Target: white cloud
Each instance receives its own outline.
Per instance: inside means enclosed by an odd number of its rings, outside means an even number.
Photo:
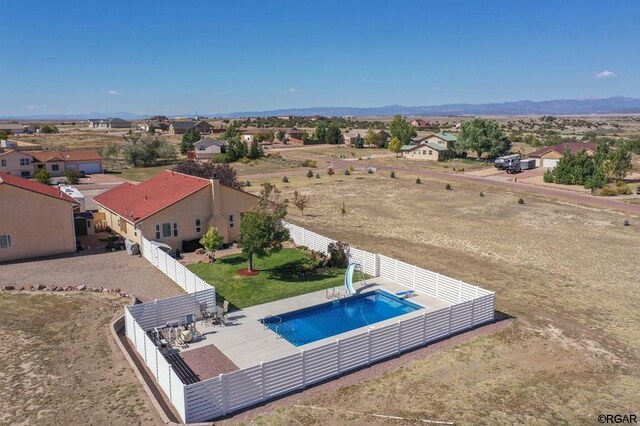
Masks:
[[[607,78],[611,78],[616,77],[616,73],[613,73],[615,72],[605,70],[595,75],[595,78],[600,79]]]
[[[440,88],[436,86],[432,86],[431,89],[432,90],[437,90]]]
[[[29,105],[24,108],[28,109],[35,109],[39,108],[39,105],[31,104],[33,105]]]
[[[121,92],[114,90],[109,90],[108,93],[110,95],[120,95],[121,93]]]
[[[296,88],[291,88],[290,87],[289,92],[295,92],[296,90]]]

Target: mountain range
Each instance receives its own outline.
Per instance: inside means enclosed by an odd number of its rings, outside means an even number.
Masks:
[[[377,107],[320,107],[294,108],[260,111],[242,111],[227,113],[202,114],[209,117],[231,118],[244,117],[292,116],[303,116],[318,115],[327,116],[380,117],[398,114],[406,116],[436,116],[495,115],[528,115],[623,114],[640,113],[640,99],[628,97],[610,97],[599,99],[564,100],[532,101],[528,100],[498,103],[470,104],[463,103],[427,106],[411,106],[393,105]],[[123,112],[74,114],[56,114],[4,117],[0,119],[20,118],[25,119],[81,119],[115,117],[126,119],[142,119],[151,116]],[[190,116],[193,114],[172,114],[176,116]]]

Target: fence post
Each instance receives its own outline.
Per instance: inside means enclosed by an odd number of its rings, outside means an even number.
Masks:
[[[438,298],[439,298],[439,280],[440,274],[438,273],[436,273],[436,293],[435,297]]]
[[[222,414],[224,417],[227,413],[226,409],[227,407],[227,392],[225,384],[226,382],[224,373],[219,375],[221,387],[221,402]]]
[[[305,364],[305,351],[303,350],[301,350],[301,357],[302,377],[302,389],[306,388],[306,383]]]
[[[399,353],[401,352],[401,348],[402,330],[402,322],[400,319],[398,322],[398,334],[397,349],[397,353]]]
[[[414,264],[413,269],[413,285],[412,289],[415,290],[416,288],[416,270],[417,268]]]
[[[169,398],[172,403],[173,401],[172,395],[171,374],[172,370],[172,366],[170,363],[168,366],[169,390]]]
[[[471,327],[473,327],[475,322],[474,320],[475,312],[475,304],[477,299],[473,298],[475,299],[472,299],[471,312]]]
[[[340,347],[340,339],[336,339],[337,347],[337,371],[339,375],[341,372]]]
[[[449,320],[448,331],[448,335],[450,335],[452,334],[451,330],[452,326],[452,305],[449,305]]]
[[[155,299],[154,301],[155,313],[155,326],[159,326],[160,325],[159,322],[159,306],[158,299]]]
[[[371,340],[371,330],[370,328],[367,332],[368,342],[368,364],[371,364],[371,345],[372,347]]]
[[[425,344],[426,342],[426,323],[427,319],[426,317],[426,313],[427,312],[423,313],[422,332],[422,343]]]
[[[260,363],[261,373],[261,399],[264,400],[266,399],[265,384],[265,373],[264,362],[262,362]]]
[[[155,374],[156,379],[156,383],[160,382],[159,381],[159,372],[158,357],[162,356],[162,355],[159,349],[157,347],[155,348],[156,352],[156,364],[155,368],[156,376]]]

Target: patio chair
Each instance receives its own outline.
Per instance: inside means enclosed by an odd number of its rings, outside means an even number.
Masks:
[[[207,323],[213,324],[213,321],[214,315],[208,307],[207,303],[205,302],[201,302],[203,303],[198,303],[199,307],[199,309],[202,321],[206,324]]]
[[[223,304],[222,315],[223,323],[226,319],[229,309],[229,302],[226,300],[224,300]]]

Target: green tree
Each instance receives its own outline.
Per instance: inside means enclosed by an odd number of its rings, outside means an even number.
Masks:
[[[243,216],[240,223],[241,228],[240,243],[243,254],[247,257],[248,263],[248,270],[253,272],[253,257],[262,258],[276,252],[280,251],[284,242],[289,238],[289,231],[283,226],[282,221],[285,217],[287,213],[287,207],[286,203],[280,201],[280,191],[273,185],[265,183],[261,192],[257,205]]]
[[[340,128],[335,124],[331,124],[328,126],[323,142],[329,144],[338,144],[342,133],[341,132]]]
[[[388,149],[392,152],[396,153],[396,158],[400,152],[403,145],[402,141],[397,137],[393,137],[389,143]]]
[[[34,173],[34,178],[39,182],[48,185],[52,184],[51,183],[51,174],[45,169],[39,169]]]
[[[180,153],[184,155],[189,151],[194,150],[194,144],[201,139],[201,135],[198,129],[191,129],[184,133],[182,137],[180,148]]]
[[[240,159],[248,156],[248,149],[246,143],[236,138],[227,141],[226,155],[227,162],[234,162]]]
[[[310,169],[307,173],[306,175],[309,179],[313,178],[314,174],[312,170]]]
[[[208,258],[211,260],[215,260],[215,250],[224,242],[224,238],[220,234],[217,227],[209,227],[208,231],[207,231],[199,241],[202,245],[207,253]]]
[[[54,133],[58,133],[59,131],[57,127],[50,125],[45,125],[41,127],[41,131],[46,134]]]
[[[315,139],[324,142],[326,139],[327,128],[327,124],[323,122],[321,122],[317,124],[315,131]]]
[[[236,139],[240,140],[239,139],[241,134],[240,131],[240,126],[241,126],[239,121],[235,121],[229,125],[225,131],[222,136],[222,139],[228,141]]]
[[[256,159],[261,158],[264,154],[258,142],[254,136],[254,139],[252,140],[250,149],[248,155],[248,157],[252,159]]]
[[[369,129],[365,135],[364,140],[365,144],[369,146],[374,146],[381,147],[382,141],[382,137],[381,139],[380,134],[372,129]]]
[[[625,179],[624,178],[632,168],[632,157],[629,143],[622,142],[617,145],[615,150],[609,153],[608,163],[608,177],[619,180]]]
[[[112,158],[117,156],[119,152],[119,148],[116,144],[112,143],[108,143],[101,151],[101,156],[104,158]]]
[[[511,143],[502,129],[496,121],[484,118],[474,118],[476,119],[466,121],[462,123],[460,132],[457,139],[456,146],[459,151],[473,151],[477,153],[478,158],[481,158],[482,154],[486,153],[492,158],[508,153],[511,147]]]
[[[8,137],[6,133],[2,131],[0,131],[0,140],[6,140]]]
[[[395,115],[392,120],[389,126],[389,130],[392,138],[396,138],[401,141],[401,145],[405,145],[410,143],[411,138],[416,136],[416,133],[412,126],[400,115]]]
[[[73,169],[69,168],[67,169],[66,169],[64,173],[66,182],[69,185],[75,185],[79,183],[79,175],[77,171]]]
[[[309,204],[309,197],[310,196],[299,193],[296,189],[293,194],[293,201],[292,201],[295,207],[299,209],[304,216],[304,210]]]
[[[149,125],[147,132],[147,134],[151,135],[155,135],[156,131],[155,127],[153,125]]]

